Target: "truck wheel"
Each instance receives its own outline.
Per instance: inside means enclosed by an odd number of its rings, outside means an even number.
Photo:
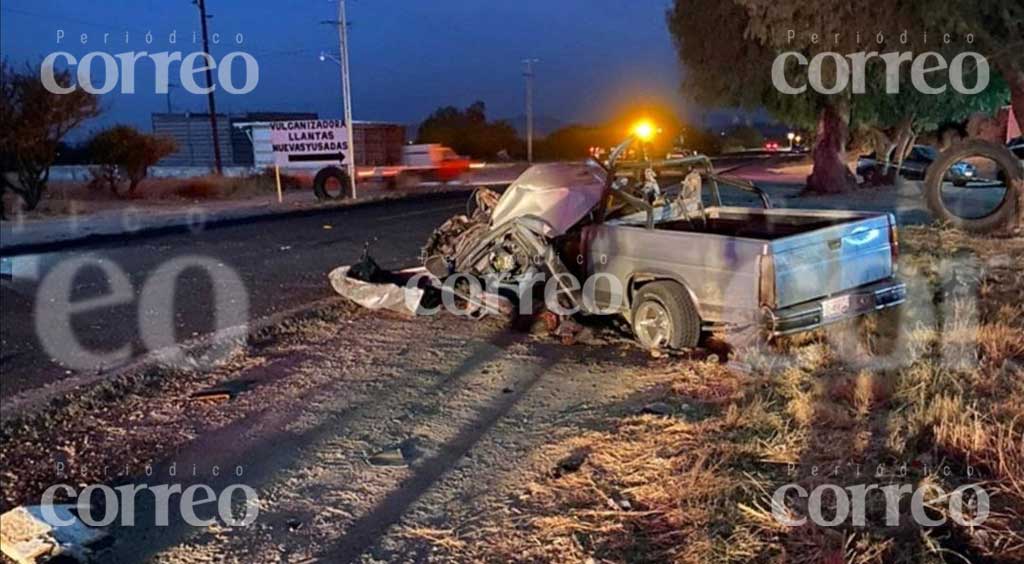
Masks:
[[[701,324],[697,310],[685,289],[678,283],[670,281],[656,281],[645,285],[638,291],[634,299],[631,323],[635,337],[641,345],[648,349],[671,348],[692,348],[697,346],[699,340]]]
[[[1006,148],[986,141],[978,140],[970,140],[954,146],[940,154],[939,158],[929,167],[924,185],[926,205],[937,220],[947,222],[960,229],[971,232],[982,233],[994,231],[1011,222],[1014,216],[1017,196],[1012,181],[1021,179],[1022,173],[1020,161]],[[983,157],[994,161],[1012,182],[1005,183],[1006,189],[1002,200],[989,214],[979,217],[961,217],[949,209],[943,199],[942,187],[946,170],[955,163],[969,157]]]
[[[346,171],[338,167],[331,166],[320,170],[316,175],[314,179],[313,186],[314,193],[318,200],[323,200],[343,199],[348,196],[348,192],[350,185],[349,177]]]

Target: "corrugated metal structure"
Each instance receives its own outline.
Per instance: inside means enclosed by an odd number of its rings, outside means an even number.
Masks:
[[[370,122],[354,121],[355,126],[353,132],[353,142],[355,146],[355,158],[357,166],[387,166],[401,164],[402,152],[402,147],[405,141],[405,126],[400,124],[381,122]]]
[[[177,142],[177,151],[159,162],[160,166],[214,166],[214,154],[209,113],[153,113],[151,117],[154,134],[169,136]],[[223,166],[253,166],[255,163],[252,143],[246,133],[233,125],[240,122],[318,119],[317,113],[282,112],[252,112],[240,114],[218,114],[218,134]]]

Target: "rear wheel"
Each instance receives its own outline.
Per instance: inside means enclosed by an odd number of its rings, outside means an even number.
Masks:
[[[631,323],[635,337],[641,345],[648,349],[671,348],[692,348],[697,346],[700,336],[700,319],[696,308],[685,289],[680,284],[670,281],[657,281],[644,285],[637,293],[634,300]]]

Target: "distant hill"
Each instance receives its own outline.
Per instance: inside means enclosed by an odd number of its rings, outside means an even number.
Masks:
[[[567,125],[565,122],[549,116],[539,115],[534,115],[534,134],[536,138],[543,137],[556,130]],[[526,116],[521,114],[520,116],[502,118],[502,120],[509,122],[516,130],[520,137],[525,138],[527,129]]]

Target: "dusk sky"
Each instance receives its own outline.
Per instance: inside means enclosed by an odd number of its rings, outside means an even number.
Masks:
[[[524,88],[520,60],[528,56],[542,59],[536,68],[536,114],[571,122],[601,121],[632,102],[643,98],[660,100],[687,114],[679,89],[680,75],[664,17],[670,0],[558,0],[485,1],[477,0],[350,0],[347,4],[350,32],[354,118],[416,124],[439,105],[465,106],[478,98],[486,103],[490,117],[515,117],[524,113]],[[211,50],[218,60],[229,51],[242,50],[254,55],[260,66],[260,81],[254,92],[240,97],[218,90],[218,111],[314,111],[325,117],[340,116],[339,73],[335,63],[319,61],[319,51],[338,52],[336,29],[318,22],[334,19],[336,4],[327,0],[275,1],[207,0],[212,30],[226,37]],[[67,50],[78,57],[94,50],[115,54],[131,51],[198,51],[200,46],[191,44],[192,33],[199,31],[197,10],[190,0],[83,1],[77,0],[3,0],[0,33],[3,56],[15,64],[39,60],[53,51]],[[166,110],[166,96],[154,94],[152,62],[139,61],[136,95],[113,93],[103,96],[106,116],[90,124],[90,129],[114,122],[129,122],[149,130],[151,112]],[[205,97],[190,94],[179,88],[170,93],[175,111],[206,111]],[[244,33],[244,43],[238,47],[226,38]],[[168,45],[168,34],[177,30],[178,45]],[[153,44],[145,44],[145,32],[152,31]],[[57,44],[58,29],[65,32],[63,43]],[[173,65],[171,79],[176,82],[178,64]],[[80,44],[80,34],[88,34],[88,44]],[[106,46],[102,42],[103,33],[111,33]]]

